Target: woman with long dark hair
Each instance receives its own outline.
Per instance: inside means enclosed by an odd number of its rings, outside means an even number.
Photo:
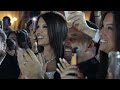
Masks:
[[[118,45],[119,42],[115,42],[115,38],[117,37],[118,40],[119,35],[118,35],[119,33],[118,32],[120,28],[119,23],[120,25],[120,19],[119,15],[120,17],[120,12],[118,11],[108,11],[104,13],[101,20],[100,29],[101,29],[100,32],[100,38],[101,36],[100,45],[100,68],[98,73],[98,77],[99,79],[103,79],[106,78],[108,71],[108,55],[111,51],[115,51],[119,50]],[[116,32],[116,35],[115,34]]]
[[[43,47],[44,47],[44,51],[42,52],[43,56],[43,60],[45,60],[46,65],[47,63],[46,70],[48,78],[52,79],[54,75],[54,74],[56,71],[57,63],[59,62],[59,58],[63,58],[64,56],[63,42],[65,39],[67,35],[68,30],[66,21],[62,15],[63,14],[61,14],[57,12],[51,11],[52,12],[47,12],[40,15],[37,19],[37,26],[36,33],[38,44],[39,45]]]

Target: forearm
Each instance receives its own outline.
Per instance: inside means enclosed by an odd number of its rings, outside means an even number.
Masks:
[[[94,38],[96,33],[96,31],[92,30],[92,28],[85,27],[83,30],[81,30],[83,33],[91,37],[92,38]]]

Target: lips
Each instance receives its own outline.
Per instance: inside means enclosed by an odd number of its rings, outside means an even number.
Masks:
[[[70,42],[68,41],[67,40],[64,44],[65,53],[66,52],[72,52],[72,47]]]
[[[38,39],[43,39],[45,37],[41,36],[37,36]]]
[[[69,47],[65,47],[64,51],[65,49],[64,53],[65,57],[70,57],[72,52],[72,49]]]
[[[66,53],[67,52],[70,52],[71,50],[71,48],[65,48]]]

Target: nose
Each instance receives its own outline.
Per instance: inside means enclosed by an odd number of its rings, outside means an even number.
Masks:
[[[36,28],[35,35],[42,33],[44,31],[42,29],[38,28],[37,30]]]
[[[71,41],[69,37],[66,37],[65,42],[64,40],[64,45],[69,46],[71,45]]]
[[[100,32],[100,36],[104,35],[105,31],[104,28],[101,28]]]

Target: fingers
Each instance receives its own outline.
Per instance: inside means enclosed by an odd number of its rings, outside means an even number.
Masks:
[[[40,53],[38,53],[38,59],[40,63],[41,64],[45,64],[45,59],[44,59],[42,54]]]
[[[60,68],[58,65],[59,69],[57,67],[56,71],[57,69],[58,73],[62,75],[62,73],[67,72],[68,74],[67,70],[68,71],[71,70],[69,71],[74,70],[79,70],[76,66],[72,66],[66,67],[64,70],[61,65]],[[62,71],[61,69],[62,67]],[[59,65],[60,65],[60,64],[59,63]]]
[[[83,78],[83,77],[79,71],[79,70],[76,66],[70,65],[65,59],[61,59],[60,57],[60,62],[61,64],[58,63],[57,66],[58,64],[58,68],[55,70],[60,74],[61,78],[65,78],[66,80],[66,75],[67,76],[71,74],[75,75],[76,76],[72,76],[72,75],[68,77],[67,78],[73,77],[78,79],[79,78]]]
[[[25,62],[31,62],[31,59],[29,55],[26,51],[24,51],[23,56]]]
[[[19,68],[20,66],[21,73],[23,73],[23,76],[26,72],[25,71],[26,68],[25,67],[26,62],[23,56],[23,52],[24,54],[23,49],[19,48],[17,50],[17,57]]]
[[[75,76],[80,77],[80,72],[77,70],[67,70],[69,71],[65,71],[65,72],[61,74],[61,77],[64,77],[68,75],[73,74]]]
[[[65,69],[67,69],[65,68],[71,65],[64,59],[59,58],[61,64],[57,63],[59,64],[57,64],[61,72],[65,71],[63,70]]]
[[[56,71],[61,75],[62,73],[57,67]]]
[[[80,16],[78,17],[82,19],[85,15],[83,12],[73,11],[72,11],[68,13],[70,13],[70,16],[68,17],[68,21],[72,19],[77,16]]]
[[[72,65],[68,67],[64,70],[66,71],[71,70],[73,69],[74,70],[79,70],[76,66]]]
[[[60,78],[63,79],[79,79],[79,78],[75,76],[67,75],[67,76]]]
[[[59,69],[62,73],[64,71],[63,67],[58,63],[57,64]]]
[[[64,59],[59,58],[60,62],[64,69],[65,68],[69,66],[71,65],[63,58]]]
[[[35,54],[29,49],[26,50],[29,55],[28,57],[30,57],[33,62],[35,62],[39,63],[39,62]]]
[[[73,24],[72,25],[78,29],[79,30],[83,30],[84,25],[86,25],[86,23],[85,14],[83,12],[79,11],[80,12],[76,11],[71,11],[69,12],[70,14],[68,18],[66,19]]]
[[[77,11],[68,11],[69,14],[72,14],[76,12]]]
[[[63,57],[63,62],[64,62],[66,66],[70,66],[70,65]]]
[[[41,53],[38,53],[38,59],[40,63],[41,65],[42,63],[42,57]]]
[[[32,79],[37,78],[41,78],[42,74],[43,76],[42,72],[43,68],[41,66],[39,62],[36,58],[37,58],[30,49],[26,49],[28,50],[26,51],[22,49],[19,50],[18,48],[17,53],[17,57],[20,68],[21,71],[24,76],[26,76],[31,79],[34,78]],[[22,50],[22,54],[21,52]]]
[[[113,79],[113,76],[110,70],[110,68],[108,68],[108,71],[106,79]]]
[[[60,59],[62,58],[59,59],[61,64],[63,67],[64,68],[65,68],[70,65],[68,64],[67,63],[65,59]]]
[[[17,58],[19,66],[21,67],[21,65],[22,65],[24,61],[23,56],[23,50],[20,48],[18,48],[17,51]]]
[[[77,28],[79,27],[80,19],[79,17],[75,17],[75,19],[73,23],[73,26]]]

